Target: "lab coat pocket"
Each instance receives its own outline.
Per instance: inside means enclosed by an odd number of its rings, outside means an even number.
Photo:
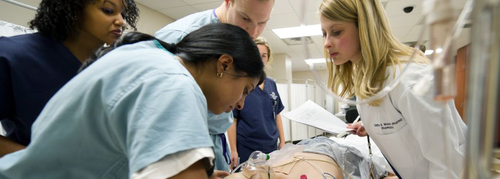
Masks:
[[[428,165],[424,157],[418,154],[420,148],[418,144],[415,140],[409,138],[406,136],[412,136],[412,132],[410,127],[406,124],[401,126],[395,125],[393,130],[390,134],[388,130],[382,130],[386,133],[370,135],[381,149],[385,156],[398,171],[400,173],[404,173],[408,176],[412,176],[416,175],[420,172],[425,172]]]

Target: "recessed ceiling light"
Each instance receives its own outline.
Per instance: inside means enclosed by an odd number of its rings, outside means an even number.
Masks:
[[[320,24],[315,24],[317,25],[311,25],[295,27],[282,28],[276,29],[272,29],[272,30],[278,37],[282,39],[298,37],[313,36],[318,36],[322,35],[321,26]]]

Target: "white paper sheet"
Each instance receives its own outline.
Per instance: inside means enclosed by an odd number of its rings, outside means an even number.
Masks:
[[[324,109],[320,106],[313,102],[309,100],[297,108],[289,112],[282,114],[285,117],[291,120],[307,125],[317,128],[321,129],[327,132],[336,134],[350,130],[346,128],[347,124],[337,117]]]

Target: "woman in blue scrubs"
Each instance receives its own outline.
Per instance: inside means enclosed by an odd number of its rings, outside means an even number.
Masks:
[[[6,137],[0,136],[0,156],[22,149],[30,143],[32,125],[50,98],[65,84],[76,75],[82,63],[106,43],[111,44],[121,36],[126,24],[134,29],[140,12],[133,0],[42,0],[39,5],[36,16],[29,24],[31,29],[36,29],[38,33],[8,37],[0,37],[0,123],[6,131]]]
[[[212,9],[192,14],[172,22],[155,33],[155,37],[169,43],[177,43],[187,34],[205,25],[215,23],[226,23],[238,26],[246,30],[252,38],[258,37],[262,33],[270,18],[272,10],[276,0],[218,0],[223,2],[219,7]],[[230,162],[231,156],[226,138],[225,132],[229,129],[233,122],[233,116],[232,112],[215,115],[209,112],[208,116],[209,126],[209,131],[214,144],[214,150],[216,154],[215,165],[215,170],[221,170],[230,171]]]
[[[168,44],[148,35],[140,33],[128,33],[109,48],[98,51],[96,56],[102,56],[70,81],[49,101],[33,126],[32,143],[25,149],[0,158],[0,178],[95,178],[206,178],[211,175],[214,179],[221,175],[217,172],[212,175],[214,153],[212,148],[213,144],[209,136],[207,124],[208,110],[215,114],[232,111],[236,107],[242,108],[246,95],[264,80],[265,75],[257,47],[249,35],[242,28],[228,24],[218,23],[205,26],[191,33],[176,44]]]
[[[243,109],[236,109],[233,111],[234,117],[234,122],[228,131],[228,136],[231,149],[231,167],[235,167],[238,162],[238,157],[240,162],[246,161],[252,152],[258,150],[267,153],[280,149],[285,143],[282,121],[280,113],[284,108],[279,94],[277,90],[276,83],[270,78],[266,78],[265,82],[260,85],[253,92],[249,94],[245,102]],[[255,41],[259,50],[263,62],[266,66],[270,64],[271,50],[265,39],[261,38],[257,38]],[[278,143],[278,137],[279,139],[279,146]]]

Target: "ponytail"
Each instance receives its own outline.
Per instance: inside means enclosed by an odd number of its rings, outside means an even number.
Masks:
[[[222,23],[214,23],[202,27],[190,33],[176,44],[166,43],[150,35],[138,32],[130,32],[125,34],[109,47],[102,47],[89,59],[84,62],[79,72],[86,68],[98,59],[114,49],[124,45],[131,44],[142,41],[155,40],[168,51],[186,61],[193,64],[200,64],[212,60],[216,60],[221,56],[225,54],[230,55],[233,59],[234,67],[236,72],[244,72],[248,77],[259,78],[261,83],[265,78],[264,66],[260,56],[259,50],[253,40],[246,31],[239,27],[230,24]]]
[[[123,45],[133,44],[138,42],[152,40],[156,40],[166,49],[174,54],[175,54],[176,50],[175,44],[169,44],[162,41],[150,35],[138,32],[131,32],[127,33],[122,36],[111,45],[106,47],[102,47],[97,50],[92,56],[82,63],[82,65],[78,71],[78,73],[79,73],[85,69],[97,60],[109,52]]]

